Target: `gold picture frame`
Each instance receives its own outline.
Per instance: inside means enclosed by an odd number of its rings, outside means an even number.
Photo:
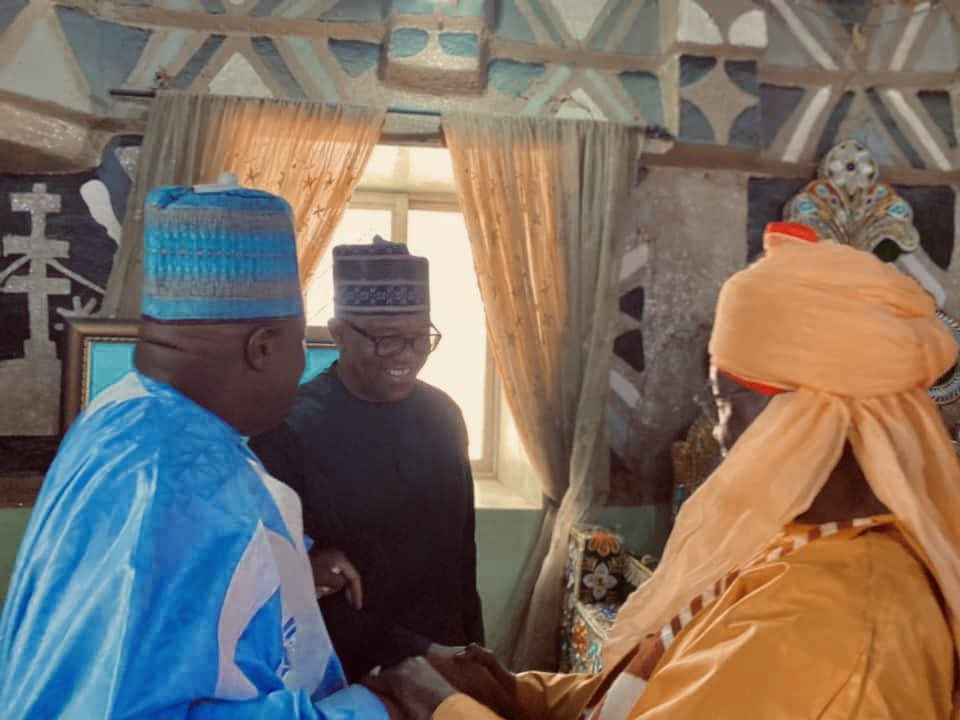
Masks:
[[[124,320],[86,318],[68,321],[66,350],[61,377],[60,431],[62,436],[91,399],[91,376],[94,350],[100,344],[108,343],[112,345],[134,346],[138,335],[139,322],[135,320]]]

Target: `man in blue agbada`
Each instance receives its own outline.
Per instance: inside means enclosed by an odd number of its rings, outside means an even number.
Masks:
[[[292,404],[304,365],[304,322],[290,207],[282,199],[258,190],[214,188],[158,188],[148,195],[145,210],[145,275],[142,325],[135,355],[136,370],[97,397],[68,433],[46,478],[21,547],[0,625],[0,714],[5,720],[130,718],[255,719],[387,718],[384,705],[363,686],[348,686],[317,607],[297,495],[266,473],[244,440],[280,424]]]

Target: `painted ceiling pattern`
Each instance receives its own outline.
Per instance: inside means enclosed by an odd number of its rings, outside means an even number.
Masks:
[[[755,150],[786,163],[816,159],[841,137],[853,137],[870,149],[881,164],[944,170],[957,168],[956,110],[952,93],[960,67],[960,45],[955,12],[942,2],[876,4],[870,0],[578,0],[125,0],[107,5],[86,0],[5,0],[0,15],[0,89],[96,116],[125,116],[137,110],[109,94],[110,88],[150,88],[161,84],[178,89],[343,102],[405,101],[428,107],[488,107],[519,114],[588,117],[666,126],[683,141]],[[50,80],[37,83],[39,66]]]

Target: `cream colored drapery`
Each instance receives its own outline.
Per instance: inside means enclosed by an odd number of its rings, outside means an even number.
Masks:
[[[242,97],[161,92],[153,102],[146,128],[137,175],[129,198],[121,242],[107,287],[102,315],[118,317],[139,317],[143,267],[143,203],[147,192],[156,185],[215,183],[221,171],[235,172],[241,185],[266,190],[284,197],[294,209],[302,280],[310,279],[350,198],[380,133],[386,110]]]
[[[595,497],[605,493],[608,485],[609,455],[604,426],[617,308],[616,288],[623,241],[622,218],[630,194],[640,135],[637,129],[607,122],[471,116],[451,113],[442,119],[470,240],[488,323],[488,334],[507,397],[530,460],[542,479],[546,510],[537,543],[515,597],[516,614],[510,628],[492,630],[491,641],[515,669],[555,668],[561,607],[562,577],[571,525],[588,518]]]

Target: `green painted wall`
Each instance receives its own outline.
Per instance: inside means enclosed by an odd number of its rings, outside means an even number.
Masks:
[[[20,542],[30,516],[30,508],[0,508],[0,602],[5,598],[10,576],[11,576]]]
[[[499,630],[505,626],[509,616],[508,608],[525,561],[535,542],[541,519],[541,510],[480,509],[477,513],[478,579],[489,643],[496,638]],[[669,510],[658,506],[646,507],[608,508],[603,511],[600,521],[623,534],[627,547],[636,554],[659,552],[668,529],[665,518],[669,517]],[[5,597],[17,550],[30,515],[30,509],[0,509],[0,599]]]
[[[599,512],[598,523],[619,533],[623,538],[625,546],[633,555],[641,556],[648,554],[659,557],[672,526],[672,514],[670,505],[649,505],[651,506],[609,507],[604,508]]]
[[[494,628],[503,624],[508,616],[506,609],[524,563],[535,541],[541,518],[541,510],[479,510],[477,522],[478,562],[478,577],[487,628]],[[30,509],[5,509],[0,509],[0,601],[5,598],[19,545],[30,515]]]
[[[510,617],[509,606],[526,560],[536,540],[543,512],[539,510],[482,509],[477,511],[478,586],[482,601],[487,645],[496,645],[507,627]]]

